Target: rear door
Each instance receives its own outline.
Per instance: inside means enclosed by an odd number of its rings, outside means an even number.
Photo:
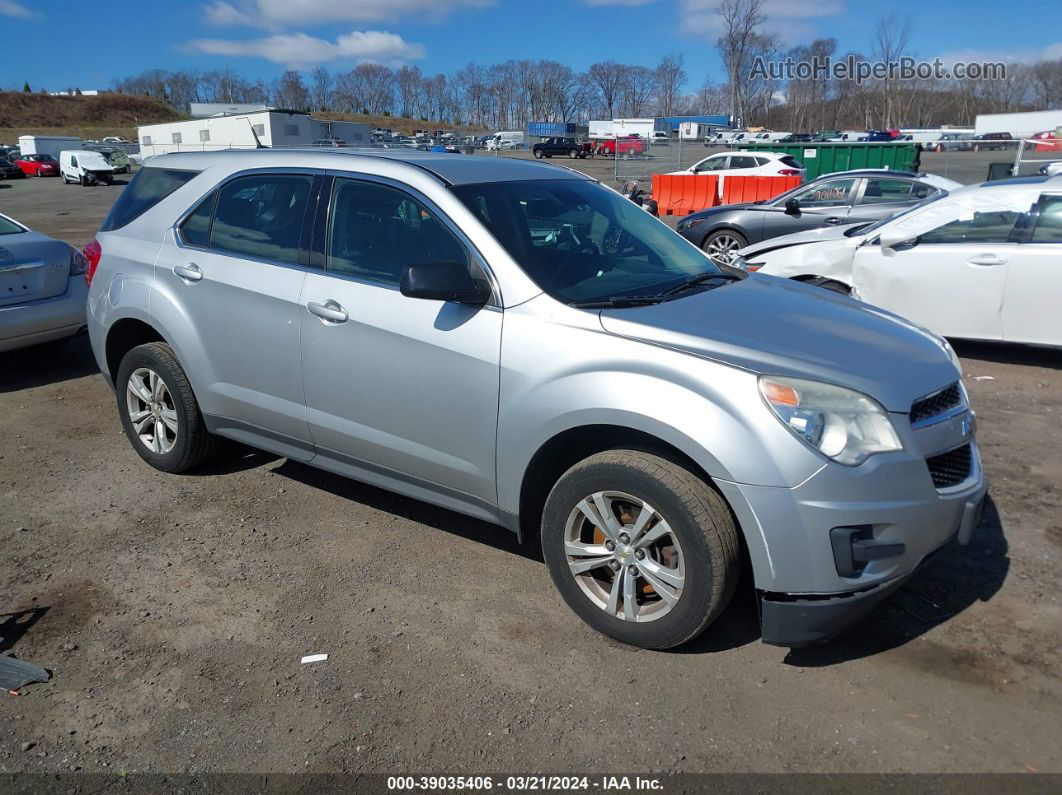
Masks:
[[[1035,222],[1030,234],[1017,244],[1007,283],[1003,317],[1004,329],[1003,338],[1007,341],[1062,346],[1062,315],[1059,311],[1062,294],[1062,194],[1043,194],[1034,210]]]
[[[911,244],[895,251],[894,256],[883,256],[880,245],[864,244],[856,250],[853,268],[853,283],[861,299],[897,313],[944,336],[990,340],[1003,340],[1003,305],[1008,276],[1017,245],[1013,237],[1015,227],[1023,215],[1013,210],[971,210],[924,232]]]
[[[367,177],[354,178],[335,176],[327,221],[319,217],[314,247],[325,262],[325,270],[308,272],[299,311],[305,396],[311,435],[320,455],[365,473],[418,485],[467,503],[496,505],[495,459],[502,310],[495,305],[480,307],[406,297],[398,290],[402,273],[408,265],[448,261],[462,263],[478,278],[483,278],[477,255],[455,227],[426,198],[397,185]]]
[[[938,192],[936,188],[921,182],[889,177],[868,177],[861,180],[862,186],[856,195],[851,215],[853,221],[873,221],[888,218],[912,204]]]
[[[156,289],[164,295],[152,301],[152,315],[166,312],[165,326],[186,329],[179,353],[193,376],[203,410],[239,431],[265,434],[292,448],[286,454],[306,461],[311,455],[303,398],[299,335],[299,299],[308,266],[304,227],[316,197],[315,177],[311,172],[282,170],[244,173],[228,180],[199,202],[167,240],[156,262]]]

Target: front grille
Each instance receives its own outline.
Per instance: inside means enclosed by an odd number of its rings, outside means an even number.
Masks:
[[[963,402],[958,382],[944,389],[915,401],[912,405],[910,413],[910,420],[913,426],[932,418],[960,405]]]
[[[939,489],[957,485],[969,477],[972,465],[972,452],[970,443],[948,452],[926,459],[927,464],[934,486]]]

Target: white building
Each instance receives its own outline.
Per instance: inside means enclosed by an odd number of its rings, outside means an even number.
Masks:
[[[976,117],[975,124],[975,130],[978,135],[990,133],[1008,133],[1015,138],[1028,138],[1037,133],[1054,130],[1062,127],[1062,110],[1041,111],[997,114],[981,114]]]
[[[305,112],[275,110],[255,112],[141,126],[137,131],[143,157],[179,151],[208,151],[233,148],[254,148],[257,144],[255,137],[266,147],[292,147],[309,146],[324,140],[337,140],[349,145],[366,144],[370,142],[370,127],[362,123],[313,119]]]

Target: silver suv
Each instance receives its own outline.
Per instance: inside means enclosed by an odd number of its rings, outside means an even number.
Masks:
[[[672,647],[696,636],[727,606],[746,560],[759,596],[764,641],[796,646],[830,638],[900,585],[928,555],[956,536],[964,543],[975,526],[986,488],[958,362],[945,341],[890,314],[814,288],[721,266],[617,192],[566,168],[526,161],[402,152],[260,150],[159,155],[130,182],[89,249],[89,332],[100,368],[114,387],[121,421],[137,454],[160,471],[184,472],[208,460],[222,436],[500,525],[527,538],[538,536],[552,578],[567,604],[591,626],[621,641],[650,648]]]

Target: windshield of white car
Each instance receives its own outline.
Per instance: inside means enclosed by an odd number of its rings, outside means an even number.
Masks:
[[[600,305],[616,300],[630,306],[643,299],[671,300],[683,293],[669,291],[687,283],[691,289],[713,289],[730,280],[691,281],[703,274],[717,275],[732,272],[723,269],[657,219],[620,194],[593,181],[562,179],[486,183],[455,186],[452,190],[542,290],[561,301],[575,305]]]
[[[929,204],[945,197],[949,194],[943,191],[939,191],[929,196],[905,210],[883,219],[881,219],[865,227],[861,227],[859,233],[864,235],[873,233],[885,224],[919,210]]]

